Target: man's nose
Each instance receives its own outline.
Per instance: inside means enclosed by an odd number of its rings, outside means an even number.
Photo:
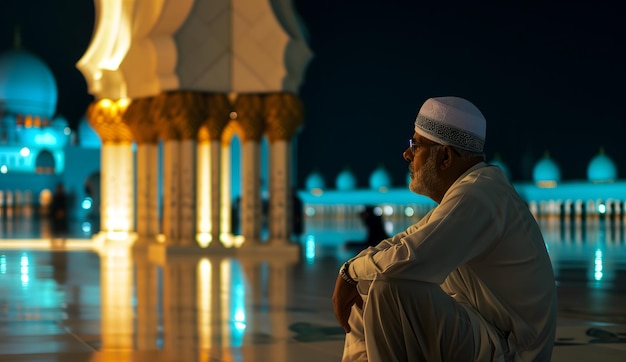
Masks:
[[[403,155],[402,153],[404,159],[408,162],[411,162],[413,158],[413,155],[409,148],[408,147],[405,151],[404,149]]]

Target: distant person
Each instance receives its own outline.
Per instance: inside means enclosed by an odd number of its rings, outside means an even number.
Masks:
[[[479,109],[467,100],[456,97],[429,98],[421,107],[414,125],[414,133],[403,156],[408,163],[411,177],[410,190],[432,198],[438,205],[414,225],[351,258],[341,267],[332,297],[335,316],[346,332],[343,361],[550,361],[556,332],[557,300],[554,274],[539,226],[527,207],[499,167],[486,164],[483,152],[486,130],[486,121]]]
[[[68,230],[68,223],[67,196],[63,184],[59,182],[53,194],[50,206],[49,213],[53,235],[58,237],[61,236],[65,236]]]
[[[389,236],[385,230],[382,215],[376,215],[374,206],[366,205],[363,211],[359,212],[359,218],[366,228],[366,236],[365,240],[349,241],[344,245],[348,248],[364,248],[377,245],[383,240],[388,238]]]

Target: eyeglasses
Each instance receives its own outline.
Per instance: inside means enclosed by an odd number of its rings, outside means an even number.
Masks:
[[[410,149],[412,155],[415,155],[419,147],[443,146],[441,144],[431,143],[433,144],[421,143],[417,142],[413,139],[409,139],[409,151]]]

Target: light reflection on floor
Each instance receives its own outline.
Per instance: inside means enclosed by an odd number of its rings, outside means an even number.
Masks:
[[[302,258],[238,256],[169,255],[157,258],[146,249],[131,250],[121,242],[96,249],[77,235],[65,241],[38,237],[21,224],[12,226],[22,239],[8,239],[7,221],[2,222],[0,246],[0,361],[339,361],[344,333],[334,320],[330,298],[338,266],[357,251],[341,248],[343,240],[362,238],[365,233],[356,219],[310,221],[301,240]],[[553,361],[623,361],[626,356],[626,249],[623,224],[601,221],[564,223],[554,219],[544,219],[541,224],[559,281],[559,325]],[[391,232],[405,226],[406,220],[389,224]],[[30,223],[30,230],[37,230],[37,223]]]

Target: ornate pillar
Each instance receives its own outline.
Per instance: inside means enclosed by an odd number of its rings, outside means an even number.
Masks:
[[[209,247],[223,247],[221,240],[221,173],[221,135],[229,119],[230,105],[227,95],[222,94],[213,94],[207,96],[207,117],[199,132],[198,141],[198,239],[201,243],[210,242]]]
[[[242,189],[241,206],[242,214],[241,221],[242,235],[245,241],[244,246],[250,246],[260,242],[261,234],[261,197],[260,188],[261,184],[260,173],[260,140],[263,134],[264,128],[262,108],[262,96],[258,94],[244,94],[237,97],[235,104],[236,118],[241,126],[243,134],[242,139]]]
[[[128,100],[122,99],[116,101],[108,99],[101,99],[89,105],[88,114],[89,122],[102,140],[101,161],[101,235],[108,240],[125,240],[134,229],[134,205],[132,135],[130,130],[122,119],[128,104]]]
[[[298,97],[290,93],[276,93],[267,95],[264,99],[264,113],[267,124],[267,132],[270,143],[270,194],[269,221],[270,241],[273,245],[290,243],[293,221],[293,193],[291,179],[291,139],[302,123],[302,107]]]
[[[152,97],[133,100],[124,114],[123,119],[130,129],[137,144],[136,159],[136,229],[138,236],[137,245],[144,245],[155,239],[160,231],[158,200],[159,196],[158,191],[159,166],[158,153],[158,128],[150,111]]]
[[[199,128],[205,117],[205,109],[206,103],[204,94],[188,91],[178,91],[159,94],[154,100],[151,108],[158,120],[161,136],[164,140],[163,157],[163,217],[162,228],[165,239],[166,246],[197,246],[196,239],[196,183],[196,142]]]

